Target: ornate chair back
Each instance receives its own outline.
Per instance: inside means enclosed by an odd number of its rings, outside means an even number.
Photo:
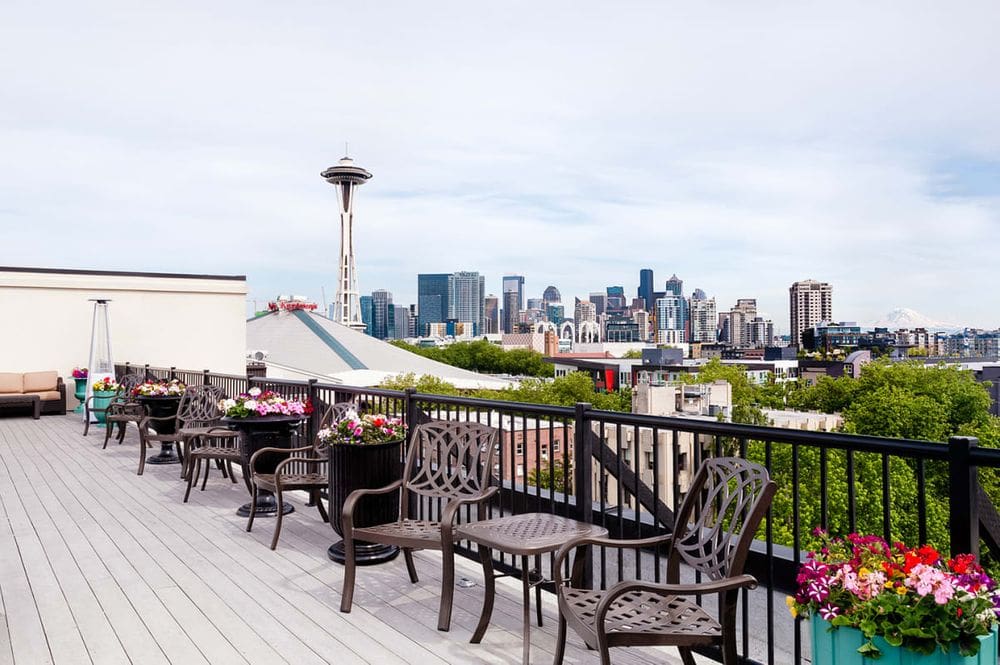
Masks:
[[[479,423],[435,421],[417,425],[412,433],[403,475],[402,520],[408,517],[409,502],[405,494],[410,493],[432,498],[466,498],[479,496],[488,489],[498,437],[497,429]]]
[[[130,373],[123,376],[118,382],[118,388],[112,402],[121,403],[131,402],[133,398],[132,392],[139,384],[143,382],[143,378],[137,374]]]
[[[352,401],[335,403],[327,407],[320,418],[316,428],[316,432],[322,429],[333,426],[342,419],[350,411],[358,412],[358,405]],[[325,458],[328,444],[316,438],[313,443],[316,454]]]
[[[177,431],[182,427],[206,427],[217,424],[222,415],[218,402],[225,398],[224,391],[220,386],[206,385],[188,386],[182,394],[177,413]]]
[[[764,467],[741,458],[721,457],[708,459],[701,465],[689,492],[678,513],[674,537],[671,542],[667,573],[667,582],[679,583],[679,566],[682,561],[713,581],[742,574],[751,542],[760,523],[766,512],[776,488]]]

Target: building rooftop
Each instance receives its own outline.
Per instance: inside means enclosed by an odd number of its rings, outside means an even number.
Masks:
[[[46,416],[39,421],[18,417],[0,418],[0,576],[5,620],[0,621],[0,663],[31,665],[39,663],[184,663],[282,663],[393,664],[520,663],[520,583],[500,578],[492,624],[481,645],[468,644],[484,598],[480,566],[457,556],[455,576],[476,581],[476,587],[458,586],[451,632],[436,631],[441,559],[437,553],[416,552],[420,583],[409,584],[402,556],[389,564],[360,568],[354,610],[349,614],[339,613],[342,568],[327,559],[326,549],[337,537],[312,509],[293,496],[296,512],[286,518],[278,550],[270,551],[271,523],[260,519],[251,534],[234,509],[248,499],[244,484],[232,484],[217,474],[185,504],[177,466],[148,467],[137,477],[137,438],[132,428],[123,445],[100,450],[104,432],[93,427],[85,440],[78,416]],[[532,662],[551,662],[558,620],[552,594],[543,594],[544,627],[532,626]],[[615,664],[677,663],[676,651],[655,649],[615,650]],[[565,662],[598,664],[599,658],[571,634]]]

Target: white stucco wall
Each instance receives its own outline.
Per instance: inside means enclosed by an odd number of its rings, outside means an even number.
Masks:
[[[68,384],[67,394],[72,394],[71,370],[75,366],[87,365],[94,305],[90,298],[108,298],[112,349],[115,361],[137,363],[238,374],[244,373],[246,340],[245,307],[247,288],[245,279],[208,276],[163,275],[136,273],[120,274],[85,271],[33,271],[0,267],[0,371],[57,370]]]

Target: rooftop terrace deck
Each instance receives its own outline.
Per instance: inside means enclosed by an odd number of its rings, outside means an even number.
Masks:
[[[138,442],[134,427],[123,445],[100,450],[104,431],[96,428],[84,439],[79,415],[0,418],[0,665],[154,663],[296,663],[427,663],[519,663],[521,654],[519,582],[500,579],[493,623],[482,644],[468,644],[480,610],[483,590],[479,565],[459,556],[455,574],[478,582],[474,588],[457,588],[451,632],[436,631],[440,570],[438,553],[416,554],[420,583],[409,585],[402,558],[383,566],[360,569],[353,613],[339,613],[342,568],[326,559],[326,549],[336,536],[314,511],[293,497],[298,512],[286,518],[278,550],[268,549],[272,523],[259,519],[252,534],[234,509],[247,500],[245,487],[213,474],[205,492],[195,492],[185,505],[178,466],[147,466],[144,476],[136,476]],[[552,594],[543,594],[545,626],[532,628],[532,662],[550,663],[555,639],[556,611]],[[673,650],[641,649],[613,652],[615,664],[680,662]],[[599,658],[570,633],[566,663],[598,663]]]

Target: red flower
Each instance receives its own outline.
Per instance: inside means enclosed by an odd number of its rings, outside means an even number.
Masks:
[[[926,565],[934,565],[939,561],[941,557],[937,550],[929,545],[923,545],[917,550],[920,557],[920,561]]]

